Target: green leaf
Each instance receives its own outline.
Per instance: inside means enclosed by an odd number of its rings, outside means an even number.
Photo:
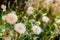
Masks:
[[[6,27],[4,25],[0,25],[0,29],[2,29]]]
[[[37,14],[36,18],[37,22],[41,17],[41,14]]]
[[[30,30],[32,26],[31,23],[27,22],[25,22],[25,23],[27,30]]]

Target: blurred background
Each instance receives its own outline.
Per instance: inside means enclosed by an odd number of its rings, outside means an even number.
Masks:
[[[60,40],[60,0],[0,0],[0,40]],[[15,24],[20,22],[25,24],[26,28],[26,32],[28,32],[28,34],[26,33],[23,35],[22,35],[18,32],[15,31],[13,26],[15,25],[13,24],[8,23],[10,22],[3,21],[2,17],[5,15],[9,14],[12,10],[13,11],[15,11],[17,16],[18,16],[18,20]],[[42,30],[40,34],[38,35],[34,34],[31,29],[32,27],[32,25],[39,25],[37,26],[41,27]],[[42,19],[45,15],[46,17],[47,18]],[[15,12],[11,13],[13,14]],[[14,18],[13,15],[12,17]],[[11,16],[11,15],[10,14],[10,16]],[[16,18],[16,17],[15,16],[15,18]],[[9,20],[10,20],[10,19],[9,18]],[[13,19],[12,18],[12,20],[13,20]],[[56,20],[57,20],[57,21],[56,22]],[[31,25],[31,23],[32,23],[32,24]],[[42,24],[39,24],[40,23]],[[27,26],[28,26],[28,27],[27,28]],[[11,32],[10,33],[10,31],[11,31]],[[12,35],[14,36],[11,36]],[[16,37],[16,35],[17,35],[17,36]]]

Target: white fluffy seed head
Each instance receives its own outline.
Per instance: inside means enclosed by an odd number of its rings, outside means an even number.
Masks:
[[[4,16],[2,16],[2,20],[5,21],[6,21],[6,15]]]
[[[32,27],[32,30],[34,34],[40,34],[41,32],[41,28],[39,26],[35,25]]]
[[[60,24],[60,19],[56,19],[58,20],[55,20],[57,24]]]
[[[6,7],[3,3],[1,6],[1,8],[4,10],[2,11],[6,11]]]
[[[26,28],[24,24],[22,23],[18,23],[16,24],[15,24],[14,28],[16,31],[17,32],[21,34],[24,34],[26,30]]]
[[[54,1],[55,0],[45,0],[46,3],[50,3]]]
[[[11,37],[5,37],[5,39],[3,40],[11,40]]]
[[[43,16],[42,19],[42,21],[46,23],[49,22],[49,18],[47,16]]]
[[[33,7],[31,6],[29,6],[27,10],[27,14],[32,14],[33,12]]]
[[[12,12],[8,14],[7,13],[6,20],[7,22],[11,24],[15,24],[13,23],[17,22],[18,18],[16,14],[14,13],[16,12]]]

